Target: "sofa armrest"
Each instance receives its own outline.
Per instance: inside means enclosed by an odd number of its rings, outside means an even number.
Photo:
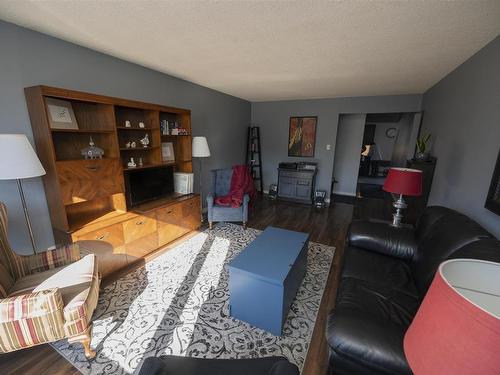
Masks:
[[[43,316],[56,311],[61,311],[61,315],[64,307],[61,294],[58,288],[52,288],[36,292],[28,293],[6,298],[0,300],[0,323],[4,323],[9,322],[26,319],[30,319]]]
[[[29,274],[46,271],[55,268],[64,266],[79,260],[81,258],[79,246],[76,244],[68,244],[62,247],[55,249],[46,251],[38,254],[27,256],[21,256],[26,270]]]
[[[7,298],[0,300],[0,353],[13,351],[29,347],[40,344],[59,340],[65,337],[64,326],[63,307],[63,303],[60,291],[56,288],[30,293]],[[25,327],[20,330],[19,327]]]
[[[396,228],[384,223],[364,221],[353,221],[350,226],[348,237],[349,245],[356,247],[407,260],[411,260],[416,251],[417,245],[413,229],[403,228]]]

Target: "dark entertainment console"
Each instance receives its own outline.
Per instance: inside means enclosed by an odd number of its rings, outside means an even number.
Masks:
[[[315,180],[317,172],[317,163],[302,162],[300,163],[280,163],[278,170],[278,199],[302,203],[309,204],[313,204],[313,196],[315,185]]]

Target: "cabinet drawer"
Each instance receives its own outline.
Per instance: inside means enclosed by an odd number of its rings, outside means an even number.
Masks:
[[[310,179],[297,179],[296,182],[297,180],[297,185],[306,186],[311,186],[312,182]]]
[[[279,183],[280,185],[283,184],[295,185],[297,180],[295,179],[297,178],[283,177],[280,176]]]
[[[189,231],[183,223],[182,208],[182,204],[177,204],[162,208],[156,211],[156,216],[158,228],[158,238],[159,246],[164,245],[178,238]]]
[[[115,250],[114,253],[120,253],[124,244],[124,238],[123,231],[121,223],[119,224],[115,224],[95,231],[83,234],[74,233],[72,237],[74,241],[90,240],[93,241],[103,241],[112,245]]]
[[[127,255],[127,259],[129,263],[134,261],[139,258],[143,257],[148,254],[155,250],[159,247],[158,242],[158,237],[156,232],[144,236],[140,238],[125,244],[125,250]]]
[[[180,224],[182,217],[182,204],[175,204],[156,210],[156,218],[158,227],[160,227],[169,224]]]
[[[193,230],[198,228],[201,224],[201,214],[200,199],[201,198],[197,197],[181,203],[182,205],[183,225],[189,230]]]
[[[57,170],[61,191],[63,203],[68,204],[76,203],[114,194],[119,193],[124,191],[123,179],[120,164],[118,159],[99,159],[97,160],[86,160],[64,161],[57,162]]]
[[[285,177],[294,178],[308,179],[312,179],[312,178],[314,174],[309,172],[295,171],[279,171],[279,178]]]
[[[124,239],[126,244],[139,239],[149,234],[156,232],[157,228],[156,220],[152,217],[144,216],[139,216],[137,217],[126,221],[122,223],[123,227]]]

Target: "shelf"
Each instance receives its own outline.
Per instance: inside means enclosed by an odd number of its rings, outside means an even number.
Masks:
[[[170,135],[172,134],[167,135],[161,134],[161,137],[187,137],[192,135],[190,134],[186,134]]]
[[[139,147],[131,148],[133,147],[127,148],[120,148],[120,151],[145,151],[155,149],[160,147],[158,146],[151,146],[149,147]]]
[[[69,218],[69,231],[72,232],[77,230],[83,227],[85,227],[105,221],[113,219],[127,214],[125,211],[116,210],[105,213],[99,212],[92,212],[83,214],[75,215],[75,217]]]
[[[142,128],[136,127],[132,127],[116,126],[116,129],[121,130],[125,130],[142,131],[148,131],[157,130],[157,129],[149,127]]]
[[[164,162],[160,163],[144,163],[143,166],[131,167],[132,168],[124,166],[122,171],[139,170],[145,169],[158,167],[165,166],[172,166],[176,164],[176,162]]]
[[[114,130],[96,129],[60,129],[50,128],[51,132],[54,133],[94,133],[107,134],[114,133]]]

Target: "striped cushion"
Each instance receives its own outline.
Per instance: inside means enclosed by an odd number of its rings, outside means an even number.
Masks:
[[[64,329],[67,336],[76,335],[85,331],[90,323],[91,317],[94,310],[97,305],[99,290],[99,281],[97,267],[97,260],[95,255],[91,254],[67,266],[26,276],[15,282],[10,295],[15,295],[31,291],[35,292],[56,287],[59,288],[62,298],[64,306],[63,312],[64,316]]]
[[[0,261],[6,269],[10,271],[10,274],[13,279],[16,279],[25,275],[26,275],[26,271],[24,268],[24,264],[20,256],[13,252],[8,241],[7,234],[8,229],[7,216],[7,209],[5,205],[0,201]]]
[[[7,352],[51,341],[55,341],[64,337],[64,332],[63,328],[64,320],[62,312],[63,302],[60,293],[57,288],[53,288],[37,292],[4,299],[0,301],[0,352]]]
[[[46,271],[54,268],[61,267],[74,262],[80,259],[80,253],[78,244],[70,244],[53,250],[49,250],[39,254],[24,257],[25,269],[30,273]]]

